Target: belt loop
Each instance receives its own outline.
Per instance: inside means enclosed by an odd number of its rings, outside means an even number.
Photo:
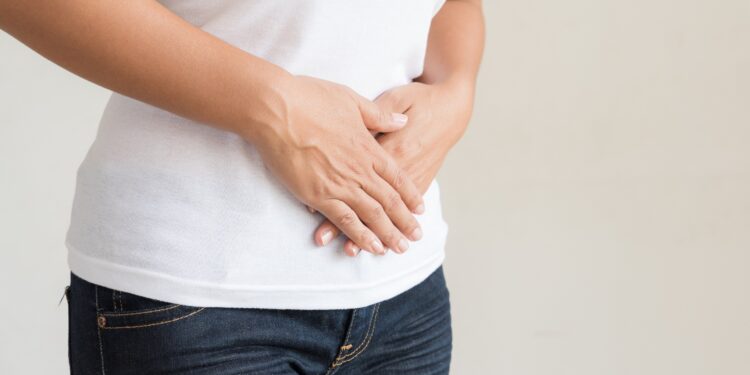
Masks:
[[[70,294],[69,289],[70,291],[70,285],[66,285],[68,286],[65,286],[63,294],[60,299],[58,303],[58,307],[62,303],[63,299],[66,299],[67,303],[70,303]]]

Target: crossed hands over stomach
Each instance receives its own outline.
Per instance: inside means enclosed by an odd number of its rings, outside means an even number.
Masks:
[[[431,116],[430,105],[433,92],[428,85],[414,83],[392,89],[371,102],[345,86],[311,77],[297,76],[284,98],[284,110],[275,126],[267,127],[253,135],[253,142],[267,166],[295,196],[312,212],[319,211],[326,219],[314,233],[315,242],[321,247],[343,232],[348,238],[343,248],[347,255],[355,256],[362,250],[383,255],[389,249],[401,254],[408,249],[409,241],[418,241],[423,235],[415,215],[425,212],[422,196],[436,174],[449,147],[441,148],[432,155],[424,155],[422,127],[416,125],[429,123]]]

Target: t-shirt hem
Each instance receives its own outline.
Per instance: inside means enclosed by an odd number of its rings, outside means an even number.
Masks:
[[[311,310],[359,308],[389,299],[407,290],[423,281],[441,265],[445,257],[445,250],[438,252],[431,258],[410,270],[384,280],[368,283],[349,285],[229,285],[198,281],[122,265],[88,256],[76,250],[70,243],[66,243],[68,250],[67,262],[71,272],[88,281],[109,288],[171,303],[193,306],[206,307],[289,309]]]

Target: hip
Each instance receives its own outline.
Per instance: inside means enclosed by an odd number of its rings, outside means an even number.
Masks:
[[[145,373],[242,374],[332,374],[447,373],[451,355],[452,340],[449,295],[442,268],[439,267],[421,282],[399,295],[377,303],[352,309],[310,310],[202,307],[178,304],[152,299],[91,283],[72,273],[70,287],[67,292],[69,311],[69,357],[72,374],[141,374]]]

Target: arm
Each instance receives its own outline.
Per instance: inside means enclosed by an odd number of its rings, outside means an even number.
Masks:
[[[406,121],[405,116],[392,116],[347,88],[333,83],[306,77],[295,77],[279,67],[232,46],[189,24],[153,0],[0,0],[0,27],[47,58],[76,74],[104,87],[191,119],[235,133],[254,144],[270,169],[298,199],[335,221],[363,247],[376,250],[381,240],[399,240],[419,226],[411,212],[420,212],[421,198],[417,189],[371,135],[367,128],[389,131],[402,127]],[[359,168],[362,164],[373,168]]]
[[[391,154],[416,184],[422,193],[426,191],[438,172],[446,155],[462,136],[468,124],[472,112],[475,84],[484,45],[484,27],[481,0],[448,0],[432,21],[423,74],[411,84],[395,88],[381,95],[376,101],[383,109],[408,114],[409,125],[398,131],[381,135],[377,138],[382,147]],[[339,235],[339,230],[331,222],[324,222],[316,231],[314,236],[318,244],[322,245]],[[354,257],[360,249],[349,240],[344,246],[347,254]],[[402,252],[395,248],[391,248],[397,252]]]
[[[481,0],[448,0],[434,18],[430,30],[423,74],[415,81],[434,86],[440,86],[444,89],[441,94],[457,101],[456,111],[460,112],[461,120],[451,123],[445,123],[439,128],[430,127],[430,136],[437,140],[441,147],[441,152],[445,155],[456,142],[460,139],[468,125],[472,110],[476,80],[484,47],[484,20]]]
[[[423,73],[416,81],[428,84],[455,83],[469,86],[471,91],[462,93],[473,96],[473,90],[484,48],[484,20],[481,0],[447,0],[443,7],[433,19],[428,39],[428,45]]]
[[[58,1],[0,0],[0,27],[42,55],[79,76],[117,92],[197,121],[238,133],[245,132],[262,123],[267,123],[280,116],[281,90],[274,82],[289,82],[292,76],[280,68],[231,46],[182,20],[155,1],[108,1],[62,0]]]

